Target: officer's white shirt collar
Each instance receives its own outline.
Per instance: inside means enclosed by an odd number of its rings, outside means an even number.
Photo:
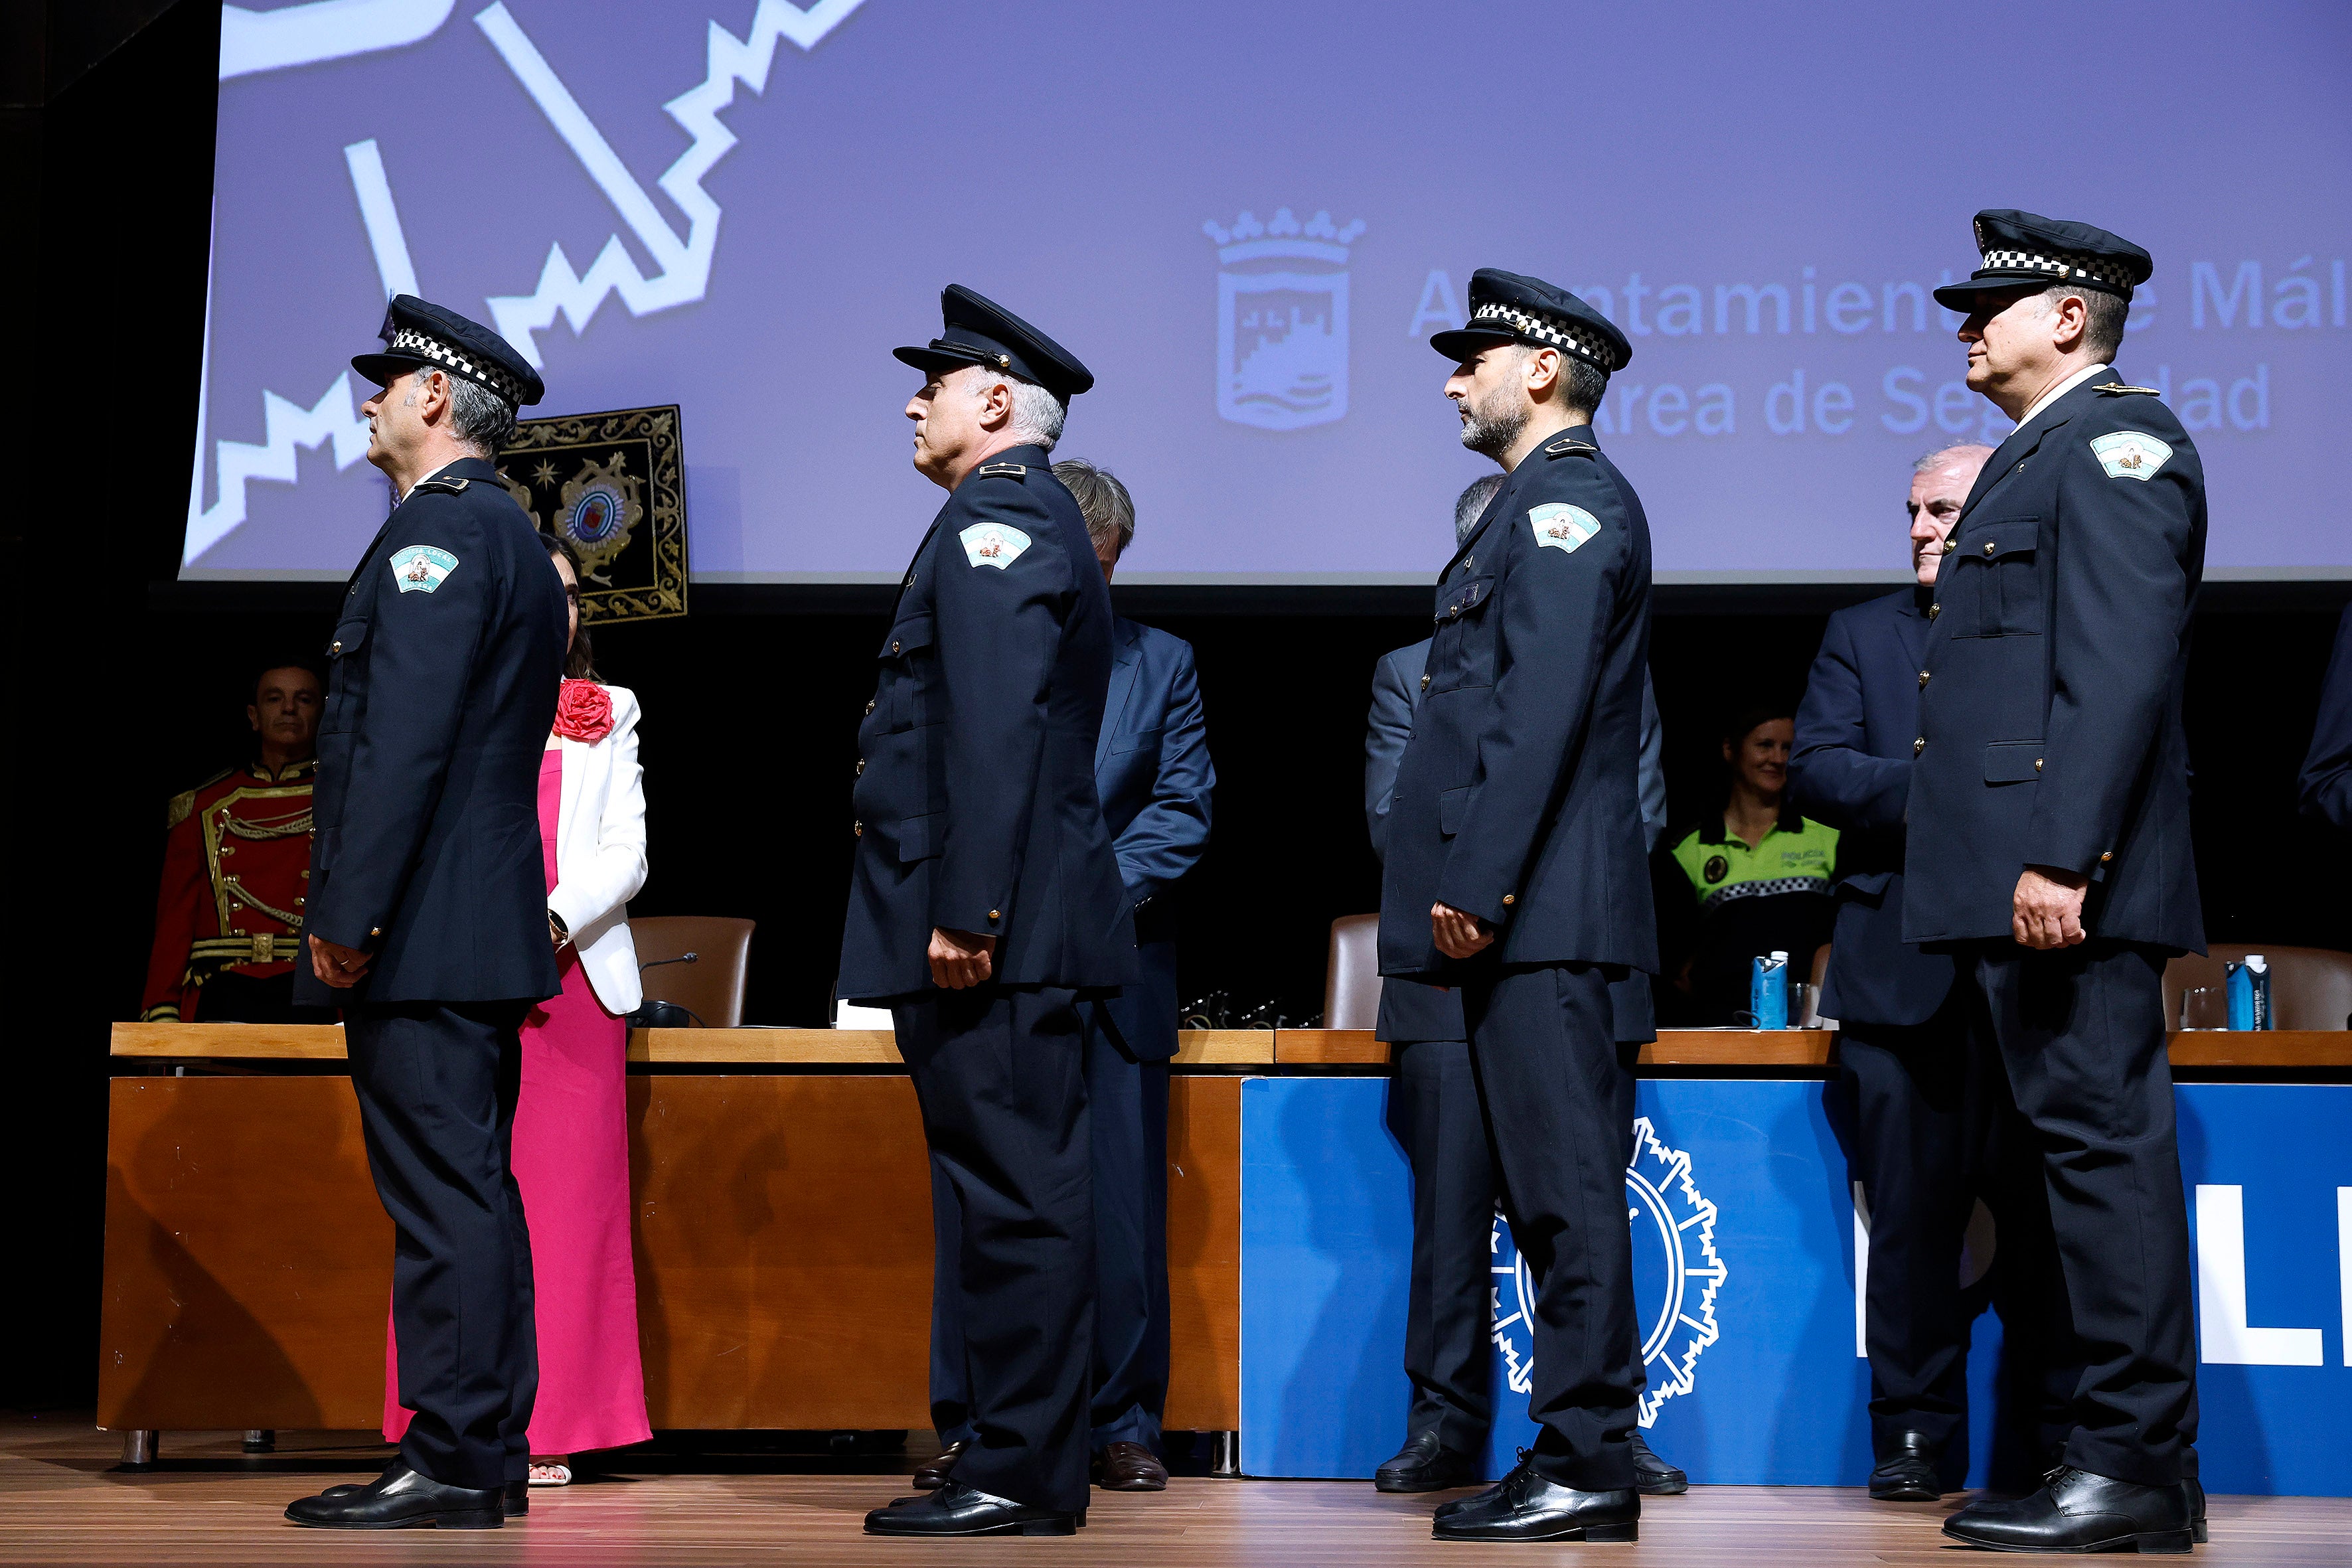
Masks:
[[[2111,369],[2110,364],[2101,363],[2086,368],[2074,374],[2046,392],[2031,405],[2018,422],[2018,428],[2022,428],[2053,403],[2078,385],[2096,376],[2107,374]]]

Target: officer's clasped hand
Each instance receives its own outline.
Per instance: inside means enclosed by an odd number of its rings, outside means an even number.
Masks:
[[[986,982],[992,974],[993,937],[934,927],[927,953],[934,984],[944,989],[965,989]]]
[[[358,984],[365,975],[372,955],[364,952],[335,944],[313,934],[308,940],[314,975],[323,984],[335,988],[349,988]]]
[[[1480,918],[1439,901],[1432,905],[1431,915],[1434,942],[1445,956],[1455,959],[1467,959],[1492,943],[1495,939],[1493,930]]]
[[[2081,921],[2088,879],[2074,873],[2028,866],[2021,875],[2013,898],[2012,932],[2017,942],[2028,948],[2046,950],[2078,944],[2087,938]]]

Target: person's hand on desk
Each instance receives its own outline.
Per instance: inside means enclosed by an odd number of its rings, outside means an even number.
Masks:
[[[1484,920],[1442,902],[1432,905],[1431,916],[1435,944],[1445,956],[1458,960],[1469,958],[1491,944],[1495,939],[1494,931]]]
[[[965,989],[983,983],[992,977],[995,937],[935,927],[929,945],[928,959],[935,984],[946,989]]]
[[[313,972],[317,978],[328,985],[338,988],[351,988],[364,977],[373,955],[360,950],[341,946],[313,934],[308,939]]]

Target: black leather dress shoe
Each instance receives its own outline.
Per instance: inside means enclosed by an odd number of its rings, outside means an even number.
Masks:
[[[945,1446],[935,1458],[914,1472],[911,1484],[919,1491],[934,1491],[948,1483],[955,1464],[964,1451],[965,1443],[956,1442]]]
[[[2135,1550],[2147,1553],[2187,1553],[2192,1550],[2193,1532],[2188,1491],[2182,1485],[2145,1486],[2063,1467],[2053,1471],[2044,1488],[2025,1499],[1977,1501],[1951,1516],[1943,1525],[1944,1533],[1970,1545],[2011,1552],[2091,1552]]]
[[[1420,1493],[1474,1484],[1480,1479],[1477,1465],[1472,1456],[1444,1447],[1437,1434],[1432,1430],[1411,1438],[1401,1451],[1377,1468],[1374,1479],[1375,1489],[1383,1493]]]
[[[2197,1544],[2206,1544],[2209,1540],[2206,1495],[2199,1479],[2192,1477],[2184,1479],[2180,1484],[2190,1521],[2193,1539]]]
[[[1685,1471],[1664,1460],[1649,1447],[1637,1427],[1631,1437],[1637,1491],[1643,1496],[1680,1495],[1688,1491],[1689,1484]]]
[[[503,1494],[502,1511],[507,1519],[526,1516],[530,1510],[528,1480],[506,1482]],[[341,1484],[326,1489],[320,1496],[331,1500],[345,1497],[363,1489],[359,1484]],[[394,1460],[395,1464],[405,1468],[405,1460]]]
[[[1586,1492],[1550,1482],[1535,1470],[1530,1460],[1525,1458],[1499,1484],[1470,1499],[1447,1505],[1433,1519],[1433,1537],[1439,1540],[1507,1542],[1578,1541],[1598,1542],[1628,1542],[1637,1541],[1641,1494],[1632,1488]]]
[[[470,1489],[443,1485],[411,1468],[404,1460],[397,1460],[377,1479],[363,1486],[331,1489],[329,1492],[296,1500],[285,1510],[288,1520],[310,1527],[350,1529],[388,1529],[426,1527],[462,1529],[498,1529],[504,1523],[504,1489]]]
[[[1058,1536],[1074,1534],[1082,1521],[1082,1514],[1022,1505],[951,1480],[924,1496],[899,1505],[872,1510],[866,1516],[865,1530],[867,1534],[917,1537],[958,1537],[1003,1535]]]
[[[1906,1431],[1898,1435],[1891,1450],[1880,1458],[1868,1480],[1868,1495],[1874,1500],[1934,1501],[1942,1495],[1940,1473],[1941,1446],[1918,1431]]]
[[[1169,1478],[1164,1465],[1145,1445],[1124,1441],[1110,1444],[1093,1458],[1093,1480],[1106,1490],[1134,1492],[1155,1492],[1166,1490]]]

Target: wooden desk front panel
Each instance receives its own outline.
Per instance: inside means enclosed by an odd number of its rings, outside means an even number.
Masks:
[[[926,1392],[930,1274],[929,1171],[910,1085],[903,1077],[655,1077],[629,1080],[637,1284],[650,1420],[656,1428],[919,1428],[929,1425]],[[393,1236],[370,1181],[348,1079],[310,1077],[113,1079],[99,1423],[112,1429],[367,1428],[377,1424]],[[1239,1080],[1177,1078],[1171,1091],[1170,1247],[1173,1361],[1168,1423],[1172,1428],[1232,1429],[1239,1421]]]

